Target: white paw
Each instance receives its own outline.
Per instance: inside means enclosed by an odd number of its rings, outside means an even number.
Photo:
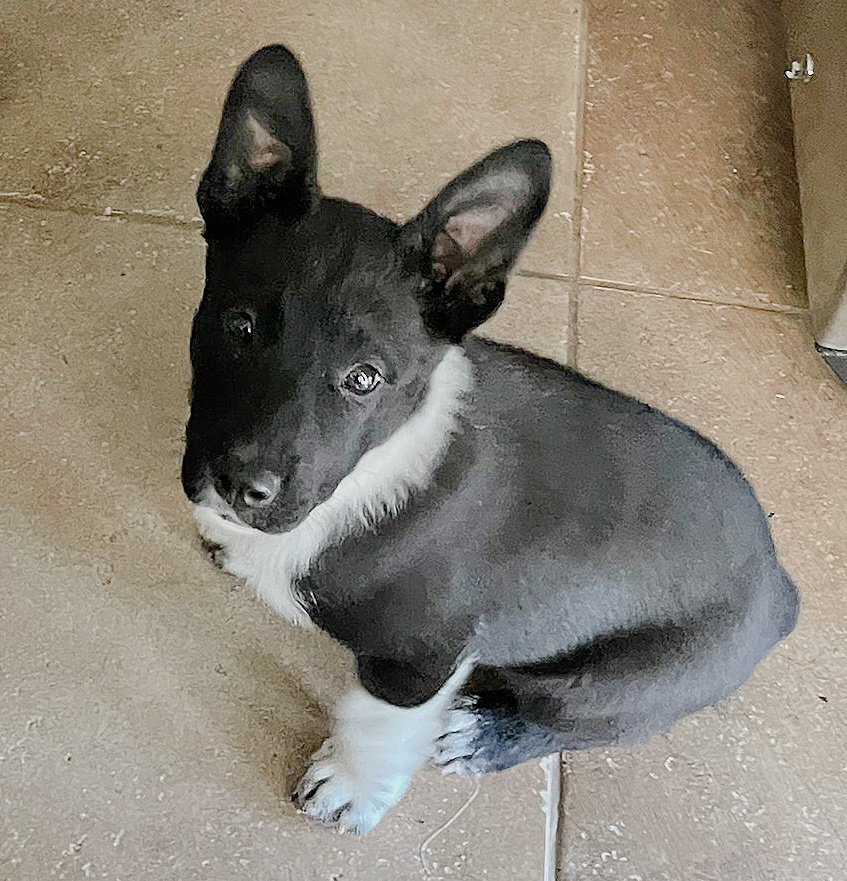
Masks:
[[[430,764],[440,767],[443,773],[472,777],[478,776],[485,771],[475,763],[474,759],[477,754],[478,740],[481,730],[477,715],[473,711],[471,701],[450,709],[444,732],[435,742],[433,752],[429,759]]]
[[[294,593],[292,567],[285,534],[269,534],[228,520],[208,507],[197,505],[194,511],[199,531],[215,564],[225,571],[243,581],[279,615],[299,625],[310,626],[312,621]]]
[[[299,808],[315,821],[343,832],[362,834],[370,832],[407,789],[410,779],[409,775],[400,773],[391,775],[365,774],[355,768],[349,755],[338,738],[330,737],[313,756],[311,766],[297,786],[293,799]]]
[[[213,511],[203,506],[197,506],[194,511],[200,534],[216,565],[229,572],[240,577],[245,577],[245,570],[250,570],[246,562],[261,537],[255,530],[228,521]]]

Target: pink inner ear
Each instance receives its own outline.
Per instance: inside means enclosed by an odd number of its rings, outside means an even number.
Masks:
[[[485,207],[468,209],[450,217],[444,228],[436,237],[432,251],[433,270],[442,278],[450,276],[468,260],[487,236],[508,217],[508,211],[500,205],[491,205]]]
[[[432,261],[433,271],[439,280],[444,280],[454,273],[462,264],[465,258],[457,242],[444,231],[440,231],[436,236],[432,250]]]
[[[267,168],[284,160],[289,160],[291,156],[290,148],[262,126],[251,112],[247,119],[249,139],[248,162],[251,168],[258,170]]]

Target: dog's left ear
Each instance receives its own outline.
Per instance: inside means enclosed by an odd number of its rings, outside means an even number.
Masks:
[[[291,220],[311,210],[319,197],[316,179],[316,149],[314,125],[306,78],[296,57],[282,45],[271,45],[257,51],[239,68],[226,99],[212,158],[198,188],[197,199],[208,232],[227,231],[240,228],[258,219],[271,208]]]
[[[452,181],[418,216],[402,228],[401,247],[412,268],[423,275],[425,283],[422,293],[422,314],[429,329],[437,336],[456,342],[491,315],[502,303],[508,273],[542,213],[549,195],[551,176],[551,156],[545,144],[537,140],[523,140],[496,150]]]

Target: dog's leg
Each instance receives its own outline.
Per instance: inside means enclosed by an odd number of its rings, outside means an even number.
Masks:
[[[445,731],[437,740],[429,760],[431,764],[441,767],[444,773],[455,773],[461,776],[474,776],[506,769],[530,759],[542,757],[567,748],[568,744],[561,733],[523,718],[510,709],[476,707],[472,698],[464,698],[448,711]]]
[[[723,606],[706,609],[702,618],[681,624],[655,625],[604,637],[566,657],[488,673],[494,687],[467,687],[471,697],[462,697],[449,708],[445,733],[436,742],[430,762],[468,776],[498,770],[553,752],[637,743],[671,727],[680,718],[726,698],[745,681],[766,649],[791,627],[796,612],[794,606],[785,609],[775,590],[759,590],[742,621],[726,613]],[[794,599],[786,580],[786,595]]]
[[[469,673],[472,662],[466,661],[461,663],[444,685],[432,698],[415,707],[398,707],[373,696],[359,686],[342,700],[338,708],[332,733],[313,757],[311,766],[295,789],[294,802],[311,818],[323,824],[359,834],[368,833],[405,792],[413,775],[431,756],[437,739],[444,731],[448,710]]]

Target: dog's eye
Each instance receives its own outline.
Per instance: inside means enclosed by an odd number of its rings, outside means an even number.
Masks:
[[[342,387],[356,395],[361,396],[366,395],[374,391],[383,381],[383,377],[377,368],[368,364],[358,364],[351,368],[345,377],[342,383]]]
[[[241,344],[246,344],[252,341],[254,326],[253,317],[245,311],[232,309],[226,312],[223,317],[223,326],[226,333],[235,341]]]

